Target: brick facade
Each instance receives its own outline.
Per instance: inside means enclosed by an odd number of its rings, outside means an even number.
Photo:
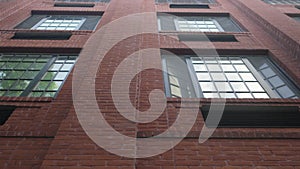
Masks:
[[[131,169],[135,168],[148,169],[206,169],[300,169],[300,128],[218,128],[211,137],[205,143],[199,144],[198,139],[201,130],[205,122],[200,111],[195,123],[186,138],[169,151],[153,157],[136,159],[121,157],[108,152],[93,142],[84,131],[77,118],[72,99],[72,74],[71,72],[56,98],[12,97],[0,96],[0,106],[16,106],[16,109],[4,125],[0,126],[0,168],[7,169],[31,168],[54,169],[58,168],[65,169],[77,168],[82,169],[98,168],[117,169]],[[89,38],[108,23],[128,15],[146,12],[167,13],[209,13],[213,14],[224,13],[228,14],[246,31],[237,33],[225,32],[219,34],[233,34],[239,42],[216,42],[212,43],[220,55],[246,54],[267,55],[273,59],[293,80],[300,87],[300,23],[285,14],[300,15],[300,10],[291,5],[271,5],[258,0],[216,0],[217,3],[210,5],[210,9],[183,9],[169,8],[168,3],[155,3],[155,0],[112,0],[108,3],[96,2],[94,7],[90,8],[68,7],[54,7],[54,0],[11,0],[9,1],[0,1],[0,53],[69,53],[76,54],[83,50]],[[183,54],[192,52],[187,46],[198,49],[200,45],[205,47],[205,42],[186,42],[186,46],[178,42],[177,32],[158,32],[156,18],[137,26],[142,28],[147,27],[153,28],[155,33],[149,33],[132,36],[116,44],[105,56],[101,65],[97,70],[95,82],[95,93],[99,107],[107,122],[118,132],[129,136],[143,138],[159,134],[169,128],[175,121],[180,109],[188,109],[192,107],[180,107],[181,99],[173,98],[167,98],[167,107],[159,118],[150,123],[133,123],[119,114],[112,100],[111,85],[113,74],[119,64],[128,56],[143,49],[154,48],[166,49],[175,53]],[[37,30],[26,30],[13,28],[30,16],[33,11],[38,12],[83,14],[104,13],[94,32],[82,30],[73,31],[70,40],[37,40],[11,39],[16,32],[41,32]],[[149,69],[136,74],[131,81],[129,91],[131,103],[137,110],[144,111],[150,108],[149,93],[154,89],[164,89],[163,73],[159,70]],[[296,106],[300,108],[300,99],[289,99],[274,98],[270,99],[227,99],[226,105],[255,106]],[[131,64],[137,68],[142,65],[150,64],[161,67],[161,57],[158,49]],[[212,100],[201,98],[200,106],[209,105]],[[108,34],[107,37],[115,38],[115,34]],[[189,102],[198,102],[198,99],[190,99]],[[124,76],[131,75],[124,69]],[[138,149],[147,145],[138,145]],[[87,65],[87,70],[93,70]],[[123,30],[129,25],[124,25]],[[124,83],[120,80],[120,86]]]

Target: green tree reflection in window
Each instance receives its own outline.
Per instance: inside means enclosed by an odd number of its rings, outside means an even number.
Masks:
[[[54,55],[32,54],[0,54],[0,96],[20,96],[43,97],[55,97],[56,93],[61,87],[63,83],[67,77],[77,59],[77,55]]]

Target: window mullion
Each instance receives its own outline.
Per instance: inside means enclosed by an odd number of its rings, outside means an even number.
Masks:
[[[170,85],[168,72],[167,65],[166,56],[162,56],[162,65],[164,80],[165,92],[167,97],[171,97],[171,94]]]
[[[50,67],[54,62],[56,59],[56,57],[52,57],[47,63],[40,71],[35,77],[29,84],[22,94],[19,96],[28,96],[30,93],[42,78],[45,73],[47,72]]]
[[[214,19],[212,19],[213,23],[216,25],[217,29],[219,29],[220,32],[225,32],[221,25],[220,26],[219,22]]]
[[[203,98],[204,96],[202,90],[201,92],[201,88],[199,82],[197,78],[196,71],[195,72],[193,64],[192,62],[190,58],[191,57],[188,57],[184,60],[186,60],[188,71],[189,71],[192,82],[196,95],[196,97],[198,97],[199,99],[199,97]]]
[[[79,30],[83,24],[86,20],[86,18],[81,18],[81,21],[79,25],[78,23],[78,27],[77,25],[76,30]]]
[[[173,20],[174,22],[176,31],[180,31],[179,27],[178,18],[174,18]]]
[[[47,17],[42,19],[30,29],[32,29],[32,30],[36,29],[50,17]]]

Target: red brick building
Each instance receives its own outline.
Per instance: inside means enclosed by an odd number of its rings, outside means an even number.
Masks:
[[[54,169],[76,168],[81,169],[94,168],[191,169],[197,168],[210,169],[251,169],[300,169],[300,65],[300,19],[299,0],[134,0],[0,0],[0,164],[0,168],[7,169],[33,168]],[[92,112],[96,111],[90,107],[89,91],[95,83],[95,98],[102,115],[111,127],[119,133],[133,138],[144,139],[161,134],[175,123],[181,113],[197,110],[195,119],[187,119],[181,127],[192,125],[187,135],[175,146],[158,155],[146,158],[131,158],[119,156],[110,152],[97,143],[83,129],[74,103],[80,103],[78,108]],[[140,112],[146,111],[151,107],[148,94],[155,89],[159,89],[167,95],[166,106],[158,118],[147,123],[137,123],[123,117],[116,108],[117,104],[125,111],[131,107],[130,103]],[[203,126],[210,128],[216,127],[208,115],[209,107],[213,98],[226,98],[226,104],[218,127],[205,143],[199,143],[198,139]],[[123,93],[129,94],[129,104],[125,97],[117,97],[119,103],[115,103],[114,90],[111,84],[115,81],[120,95],[128,77],[132,77],[129,82],[129,89]],[[158,69],[146,69],[134,75],[128,67],[118,69],[119,65],[131,55],[137,60],[129,60],[133,71],[149,65]],[[114,44],[103,57],[99,67],[90,64],[99,62],[99,50],[91,50],[94,46],[104,48],[110,43]],[[142,16],[138,14],[148,14],[134,26],[124,18]],[[135,145],[135,150],[152,149],[150,145]],[[113,79],[116,70],[121,72],[122,78]],[[88,81],[91,71],[96,71],[94,80]],[[124,142],[111,138],[111,144],[119,144]],[[138,33],[128,37],[126,32]],[[104,27],[116,23],[118,27]],[[175,59],[175,55],[179,56],[182,63]],[[120,41],[112,43],[123,35]],[[78,93],[85,97],[75,97]],[[188,106],[181,104],[183,99]],[[160,104],[159,99],[152,102]],[[168,139],[177,139],[171,135]]]

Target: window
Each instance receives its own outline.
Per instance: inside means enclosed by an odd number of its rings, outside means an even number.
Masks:
[[[300,0],[262,0],[265,2],[273,5],[282,4],[288,4],[295,5],[300,4]]]
[[[172,8],[196,8],[209,9],[209,5],[204,4],[206,5],[200,4],[170,4],[169,7]]]
[[[296,17],[291,17],[294,19],[299,22],[300,22],[300,16],[294,16]]]
[[[278,98],[276,97],[285,98],[297,98],[300,96],[298,87],[288,80],[284,75],[267,57],[261,56],[223,56],[219,58],[211,56],[203,57],[199,57],[187,56],[182,58],[183,62],[188,66],[185,67],[179,66],[179,61],[176,61],[175,57],[171,56],[163,56],[163,65],[168,74],[164,76],[166,85],[166,92],[169,97],[192,97],[215,98]]]
[[[60,16],[60,17],[53,16],[49,16],[49,17],[43,19],[38,23],[31,28],[31,29],[44,30],[78,30],[85,21],[85,18],[83,17],[64,17]]]
[[[162,31],[169,31],[190,32],[241,32],[241,28],[228,17],[226,16],[181,16],[163,15],[159,15],[158,18],[159,30]]]
[[[189,18],[188,20],[182,19],[175,20],[176,30],[181,31],[185,31],[192,32],[196,31],[197,32],[224,32],[223,28],[222,28],[216,20],[212,18]]]
[[[36,54],[0,54],[0,96],[14,96],[47,97],[55,97],[55,96],[63,84],[77,59],[77,55],[58,55]]]
[[[281,106],[259,105],[226,105],[223,112],[221,119],[217,125],[211,120],[207,119],[209,113],[210,105],[204,105],[200,108],[204,119],[205,119],[205,125],[208,127],[300,127],[300,115],[298,106]]]
[[[54,7],[85,7],[90,8],[95,6],[95,4],[91,3],[56,3],[55,2]]]
[[[103,2],[107,3],[111,0],[53,0],[55,1],[68,2]]]
[[[215,0],[156,0],[156,3],[180,3],[195,4],[206,4],[215,3]]]
[[[16,32],[12,38],[13,39],[27,39],[44,40],[68,40],[72,35],[72,33],[70,32]]]
[[[226,34],[218,34],[220,35],[214,34],[207,35],[195,34],[179,34],[178,37],[180,41],[202,41],[219,42],[238,42],[234,35]]]
[[[96,16],[80,15],[82,16],[74,15],[32,15],[31,17],[27,19],[16,27],[18,29],[25,29],[46,30],[70,30],[68,31],[77,30],[92,30],[95,28],[101,17],[102,16]]]

